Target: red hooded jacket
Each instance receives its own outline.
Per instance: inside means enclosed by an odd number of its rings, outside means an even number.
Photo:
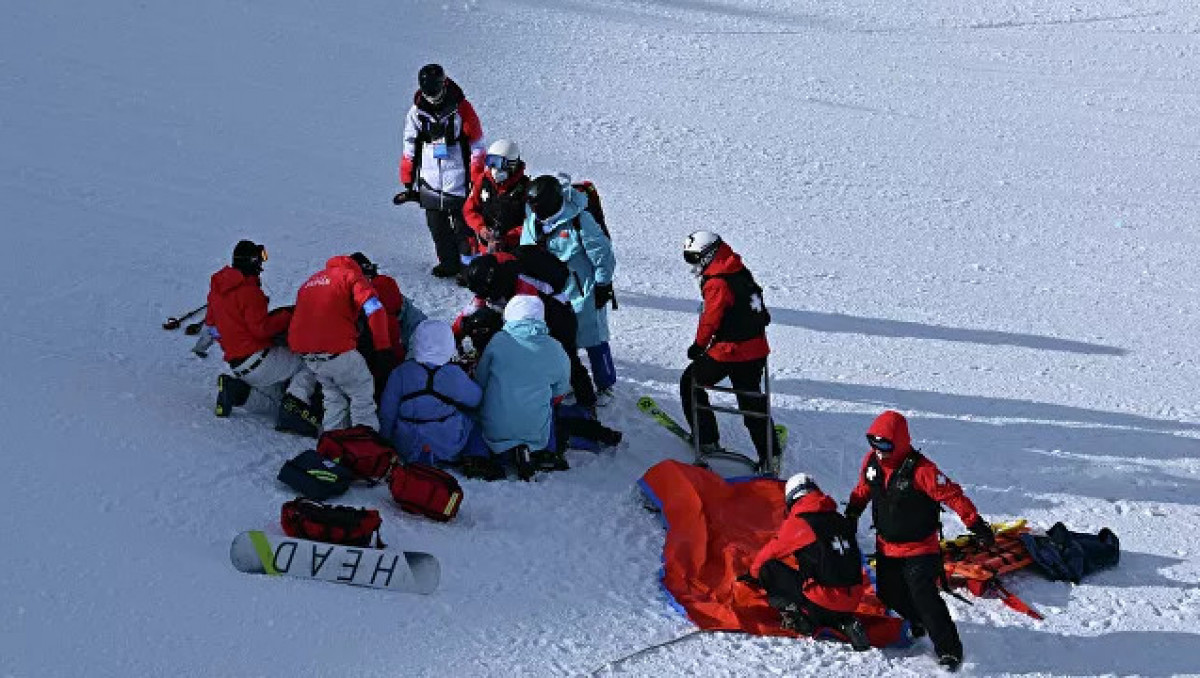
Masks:
[[[323,353],[340,354],[356,349],[358,330],[357,322],[360,312],[366,312],[375,350],[386,350],[391,346],[390,342],[387,313],[375,290],[355,261],[348,256],[334,256],[326,262],[326,268],[310,277],[299,289],[288,337],[290,349],[297,353]]]
[[[700,346],[708,346],[707,355],[718,362],[743,362],[765,358],[770,352],[765,332],[749,340],[717,342],[709,346],[720,326],[724,314],[735,301],[735,297],[728,283],[720,277],[711,277],[702,284],[703,311],[699,321],[694,343]],[[726,243],[722,242],[713,259],[703,271],[703,276],[717,276],[730,274],[746,269],[741,259]]]
[[[915,487],[935,501],[946,505],[957,514],[965,525],[972,525],[979,517],[976,507],[965,495],[961,487],[944,475],[932,461],[923,457],[916,465],[913,478]],[[880,436],[894,442],[893,453],[878,460],[884,472],[884,483],[888,482],[892,474],[913,451],[906,419],[900,413],[888,410],[877,417],[868,430],[868,435]],[[936,527],[924,540],[894,544],[877,535],[877,548],[883,555],[891,557],[906,557],[940,553],[940,541]],[[858,482],[851,494],[846,511],[861,514],[871,500],[871,490],[866,478],[867,464],[876,453],[872,448],[864,459]]]
[[[807,522],[796,514],[836,511],[836,502],[819,490],[814,490],[801,497],[794,505],[780,527],[778,534],[760,549],[750,568],[750,575],[758,578],[761,568],[770,560],[779,560],[793,568],[799,568],[793,553],[814,543],[816,536]],[[804,595],[814,603],[829,610],[841,612],[853,612],[857,607],[864,593],[863,583],[850,587],[834,587],[821,585],[809,578],[803,585]]]
[[[207,311],[204,323],[217,329],[220,344],[227,362],[244,358],[272,345],[272,337],[288,330],[292,313],[283,309],[273,314],[268,312],[268,299],[261,289],[258,275],[247,276],[237,269],[227,266],[211,276]]]
[[[403,344],[400,322],[400,317],[405,301],[396,280],[390,276],[378,273],[370,282],[375,291],[387,314],[389,343],[398,362],[402,362],[406,354],[406,348]]]

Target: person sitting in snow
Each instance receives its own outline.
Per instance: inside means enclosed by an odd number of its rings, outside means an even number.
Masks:
[[[612,283],[616,265],[616,259],[611,242],[587,209],[588,197],[552,175],[542,175],[532,180],[526,194],[528,210],[521,237],[522,245],[537,245],[545,248],[569,266],[570,274],[564,291],[576,315],[578,325],[576,345],[587,350],[592,370],[598,405],[605,406],[613,400],[616,375],[610,347],[607,308],[613,297]]]
[[[935,464],[912,447],[907,421],[900,413],[888,410],[877,417],[867,431],[868,450],[856,485],[847,504],[846,518],[856,524],[867,504],[871,503],[873,523],[877,533],[876,582],[879,599],[909,622],[914,638],[929,634],[940,665],[956,671],[963,659],[963,648],[956,626],[939,592],[938,585],[945,577],[939,536],[941,504],[950,507],[983,545],[991,545],[995,540],[991,527],[980,515],[960,486],[943,474]]]
[[[484,161],[484,168],[479,178],[475,181],[463,209],[464,219],[475,235],[476,254],[495,252],[510,252],[518,246],[525,217],[526,190],[530,180],[525,174],[525,166],[516,143],[502,138],[489,146]]]
[[[267,254],[265,247],[248,240],[242,240],[234,247],[231,264],[223,268],[211,277],[207,311],[204,322],[210,333],[220,344],[231,373],[218,375],[218,393],[215,412],[218,417],[228,417],[233,408],[246,402],[253,387],[276,396],[287,385],[280,403],[276,428],[305,435],[316,435],[315,415],[309,410],[317,379],[305,366],[301,359],[278,341],[288,332],[293,312],[286,308],[268,312],[268,299],[261,289],[261,273]]]
[[[477,365],[475,379],[483,387],[483,398],[479,413],[484,439],[492,452],[512,461],[521,479],[528,480],[539,470],[564,470],[570,468],[562,454],[548,449],[553,423],[552,402],[568,392],[570,363],[560,344],[550,336],[543,318],[543,304],[537,296],[516,295],[505,305],[503,329],[491,338]]]
[[[299,289],[288,341],[291,350],[300,355],[322,386],[325,406],[322,427],[326,431],[362,425],[377,431],[379,426],[372,375],[362,354],[357,349],[359,316],[364,313],[372,339],[372,347],[381,361],[390,361],[393,356],[387,316],[381,301],[357,262],[349,256],[335,256],[328,260],[324,269],[312,275]]]
[[[493,478],[503,477],[503,469],[490,459],[490,451],[484,443],[479,427],[467,413],[480,405],[483,391],[460,366],[451,362],[456,352],[454,337],[449,325],[445,321],[429,319],[419,325],[413,335],[411,356],[390,374],[380,405],[381,434],[393,441],[401,457],[407,461],[441,465],[461,464],[466,475]]]
[[[373,350],[371,334],[360,327],[358,349],[366,360],[375,382],[375,396],[377,403],[393,367],[405,359],[407,347],[417,326],[426,319],[426,315],[402,294],[395,279],[379,272],[377,265],[361,252],[355,252],[350,257],[357,262],[376,293],[387,315],[389,341],[392,355],[379,354]]]
[[[863,595],[862,555],[856,542],[854,525],[838,512],[834,500],[822,492],[815,481],[807,474],[799,473],[788,479],[784,493],[786,513],[777,535],[759,550],[749,571],[749,581],[758,583],[765,590],[769,604],[780,611],[784,627],[805,635],[812,635],[818,627],[834,628],[843,633],[857,651],[869,650],[870,644],[863,626],[853,615]]]

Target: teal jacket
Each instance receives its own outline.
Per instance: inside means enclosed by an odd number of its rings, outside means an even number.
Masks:
[[[563,206],[559,213],[547,220],[543,227],[540,242],[561,260],[567,263],[572,273],[565,292],[576,314],[578,323],[577,345],[582,348],[592,347],[609,340],[607,308],[595,309],[594,290],[596,284],[612,284],[616,264],[616,258],[609,240],[586,208],[587,196],[568,185],[563,186]],[[528,209],[522,231],[521,244],[533,244],[539,242],[535,218]],[[579,217],[578,230],[575,224],[575,217]]]
[[[507,322],[488,344],[476,368],[475,379],[483,389],[483,397],[479,412],[484,440],[493,452],[500,453],[523,443],[532,450],[546,449],[549,443],[552,425],[552,399],[570,391],[570,365],[567,355],[559,343],[549,335],[544,321],[534,318],[524,318]]]

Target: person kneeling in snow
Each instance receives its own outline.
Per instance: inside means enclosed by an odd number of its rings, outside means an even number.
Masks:
[[[365,313],[375,352],[385,354],[380,360],[390,359],[391,351],[387,316],[382,303],[357,262],[349,256],[335,256],[328,260],[324,269],[312,275],[299,289],[288,340],[291,350],[299,354],[322,385],[325,406],[322,427],[326,431],[364,425],[376,431],[379,426],[372,375],[357,348],[359,315]]]
[[[835,628],[846,636],[855,650],[864,651],[870,648],[865,629],[853,615],[864,593],[862,555],[856,543],[854,524],[837,512],[835,501],[822,491],[808,474],[800,473],[790,477],[785,486],[786,515],[777,535],[758,552],[751,567],[749,581],[756,581],[765,589],[769,604],[780,611],[784,627],[809,636],[819,627]]]
[[[380,273],[377,265],[361,252],[356,252],[349,256],[359,265],[383,305],[387,318],[390,352],[374,352],[370,332],[359,331],[358,349],[366,361],[375,381],[375,397],[378,402],[393,367],[406,359],[407,348],[417,326],[426,319],[426,315],[401,293],[398,283],[393,277]]]
[[[963,659],[963,649],[956,626],[938,589],[938,583],[945,579],[939,536],[941,504],[949,506],[983,545],[990,546],[995,540],[992,530],[957,483],[952,481],[932,462],[912,447],[906,419],[898,412],[887,410],[874,420],[867,432],[868,449],[858,481],[847,503],[846,518],[856,524],[867,503],[871,502],[873,523],[877,533],[876,583],[879,599],[910,622],[914,637],[929,634],[940,664],[951,671],[957,670]]]
[[[442,320],[425,320],[414,331],[411,356],[391,373],[382,397],[380,410],[381,434],[393,441],[399,453],[406,461],[445,465],[461,462],[468,476],[483,475],[486,466],[502,478],[504,472],[494,464],[488,464],[490,452],[484,443],[479,428],[466,411],[479,406],[483,391],[459,365],[449,362],[456,354],[455,342],[450,326]]]
[[[282,308],[268,313],[268,299],[262,290],[260,276],[267,257],[265,246],[243,239],[235,247],[230,264],[211,276],[207,313],[204,322],[210,334],[219,341],[231,373],[218,375],[218,393],[215,412],[218,417],[228,417],[233,407],[245,404],[253,387],[277,397],[284,383],[288,386],[280,402],[276,429],[316,436],[316,422],[309,406],[317,381],[298,356],[277,341],[288,331],[292,316],[291,309]]]
[[[484,439],[491,450],[512,460],[521,479],[529,480],[537,470],[565,470],[569,468],[562,454],[549,450],[553,418],[552,401],[565,395],[569,389],[570,363],[560,344],[550,336],[543,318],[543,303],[535,296],[517,295],[508,302],[504,311],[505,326],[488,343],[476,368],[475,380],[484,388],[480,414]]]

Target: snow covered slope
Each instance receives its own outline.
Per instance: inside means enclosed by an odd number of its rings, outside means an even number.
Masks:
[[[1196,404],[1200,238],[1200,9],[1173,0],[1007,0],[981,3],[778,0],[554,0],[332,3],[303,0],[160,2],[50,0],[6,5],[0,25],[0,211],[6,275],[0,300],[0,420],[6,464],[0,486],[0,676],[559,675],[588,673],[623,655],[692,628],[665,603],[655,579],[663,533],[632,497],[632,483],[656,460],[684,455],[679,443],[635,412],[635,395],[648,392],[677,413],[675,385],[694,326],[698,291],[677,251],[686,232],[713,227],[739,249],[768,291],[776,413],[793,434],[784,469],[814,473],[838,498],[849,492],[869,420],[886,406],[910,414],[915,438],[989,515],[1118,532],[1125,550],[1121,566],[1075,587],[1017,575],[1011,588],[1047,615],[1039,624],[990,601],[950,604],[965,639],[968,673],[1071,675],[1200,673],[1200,412]],[[228,541],[243,529],[271,528],[288,494],[273,480],[280,464],[304,446],[250,413],[219,421],[210,415],[219,358],[195,359],[187,339],[158,330],[161,320],[202,303],[208,278],[241,236],[268,244],[266,287],[279,304],[330,255],[363,249],[426,311],[447,316],[465,301],[459,288],[427,277],[432,251],[419,211],[392,207],[400,129],[420,64],[441,61],[477,106],[488,138],[516,138],[534,172],[563,170],[600,185],[620,256],[614,324],[620,398],[605,414],[628,438],[615,455],[571,454],[574,469],[537,484],[468,482],[459,521],[441,526],[402,515],[380,490],[356,490],[345,500],[383,508],[386,541],[440,556],[444,589],[427,598],[239,574],[228,564]],[[934,668],[927,645],[857,655],[829,645],[738,636],[703,636],[611,668],[632,675],[924,675]],[[739,424],[723,421],[726,441],[747,445]]]

